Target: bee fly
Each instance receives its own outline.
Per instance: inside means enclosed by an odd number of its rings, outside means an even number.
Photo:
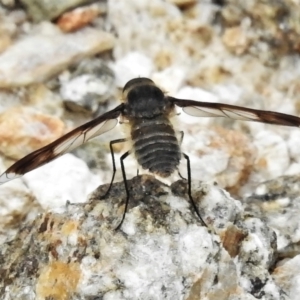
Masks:
[[[134,153],[139,165],[150,172],[165,177],[170,176],[178,167],[182,155],[187,163],[188,196],[193,207],[202,224],[206,226],[193,200],[191,193],[191,172],[189,156],[181,152],[180,147],[183,135],[183,132],[179,140],[169,119],[175,114],[175,107],[181,107],[186,114],[197,117],[225,117],[239,120],[254,121],[273,124],[298,127],[300,123],[300,118],[290,115],[275,112],[258,110],[219,103],[212,103],[189,100],[179,99],[165,95],[162,90],[155,85],[153,81],[147,78],[136,78],[129,81],[123,89],[124,102],[106,113],[80,126],[46,146],[31,153],[15,163],[0,176],[0,184],[19,177],[32,170],[41,166],[70,151],[94,137],[102,134],[115,127],[119,119],[128,123],[130,130],[130,137],[111,141],[110,146],[113,168],[112,180],[104,197],[109,193],[114,180],[116,169],[113,148],[114,144],[128,141],[132,141],[132,148],[121,156],[120,160],[122,173],[127,197],[122,218],[117,228],[121,226],[124,220],[130,196],[125,172],[124,161],[127,156]]]

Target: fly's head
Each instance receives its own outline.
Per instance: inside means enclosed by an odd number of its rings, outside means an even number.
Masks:
[[[125,106],[124,113],[127,117],[132,118],[152,118],[166,113],[168,108],[168,102],[164,94],[161,89],[156,86],[153,81],[147,78],[136,78],[129,81],[125,86],[123,90],[123,94],[125,101]]]

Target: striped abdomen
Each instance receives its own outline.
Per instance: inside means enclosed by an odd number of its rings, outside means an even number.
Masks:
[[[133,144],[133,148],[137,160],[143,169],[147,169],[151,172],[159,175],[163,177],[168,177],[175,171],[179,163],[181,156],[179,145],[173,127],[170,122],[166,117],[161,115],[157,117],[149,119],[144,118],[142,119],[135,119],[131,125],[131,136]]]

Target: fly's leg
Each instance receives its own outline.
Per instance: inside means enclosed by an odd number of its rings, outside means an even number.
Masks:
[[[181,136],[180,137],[180,141],[179,142],[180,146],[181,146],[184,136],[184,132],[182,131],[179,132]]]
[[[207,227],[206,223],[204,221],[201,216],[197,207],[192,197],[191,190],[191,173],[190,160],[188,156],[184,153],[182,153],[187,162],[187,167],[188,185],[188,195],[191,203],[194,209],[202,224],[206,227]]]
[[[113,149],[113,145],[118,143],[122,143],[127,141],[128,140],[124,138],[122,139],[118,139],[110,141],[110,149],[112,160],[113,169],[113,173],[111,181],[109,186],[105,194],[100,198],[102,199],[106,198],[110,191],[115,177],[116,169],[114,153]]]
[[[130,195],[127,182],[126,174],[124,165],[124,161],[126,157],[130,154],[130,151],[128,151],[122,155],[120,159],[122,173],[124,185],[126,193],[126,199],[125,206],[122,218],[119,224],[115,229],[116,230],[120,229],[125,218],[126,213],[127,211],[129,200]]]
[[[180,138],[179,142],[180,146],[181,146],[184,136],[184,132],[182,131],[178,132],[180,133]],[[178,174],[182,180],[183,179],[186,180],[186,178],[182,176],[179,170],[178,169]]]

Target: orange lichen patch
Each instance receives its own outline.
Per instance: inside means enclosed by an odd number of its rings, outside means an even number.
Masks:
[[[238,194],[239,189],[242,185],[246,183],[254,167],[255,161],[256,152],[255,148],[245,134],[239,131],[235,130],[230,130],[219,127],[212,128],[218,134],[210,140],[210,147],[217,149],[221,149],[227,152],[230,157],[226,171],[218,176],[218,182],[224,187],[232,194]],[[230,173],[235,176],[228,177]]]
[[[57,24],[63,32],[71,32],[79,29],[85,26],[91,22],[98,16],[100,12],[99,11],[96,7],[90,6],[92,7],[85,7],[74,9],[73,11],[67,12],[60,17],[57,22]]]
[[[260,169],[262,169],[266,168],[268,164],[266,159],[264,158],[260,158],[256,163],[256,167]]]
[[[189,85],[197,87],[202,86],[210,85],[214,83],[219,83],[224,81],[229,78],[231,74],[230,70],[227,70],[221,66],[210,66],[199,70],[195,69],[195,70],[191,72],[191,74],[187,80],[187,82]]]
[[[195,281],[191,287],[190,291],[186,298],[188,300],[197,300],[206,298],[207,299],[213,300],[228,299],[232,297],[230,296],[237,295],[240,293],[239,289],[236,275],[232,274],[232,276],[227,276],[227,273],[224,274],[221,270],[217,277],[221,281],[219,282],[224,282],[223,279],[226,274],[226,278],[225,280],[229,283],[224,286],[219,284],[219,286],[215,285],[209,293],[205,294],[202,292],[207,284],[209,282],[213,283],[214,279],[217,276],[208,268],[203,271],[202,276]]]
[[[202,283],[203,279],[201,278],[200,278],[195,282],[194,283],[191,288],[189,294],[187,298],[187,300],[194,300],[199,299],[199,297],[201,290],[203,282]]]
[[[77,229],[79,225],[78,221],[74,220],[67,220],[69,221],[62,220],[59,216],[54,214],[48,213],[49,214],[45,214],[45,216],[42,221],[39,228],[39,233],[43,235],[43,239],[46,239],[50,244],[51,242],[52,246],[57,244],[57,245],[66,237],[74,233],[77,233]],[[58,244],[57,243],[57,241],[60,241]]]
[[[242,28],[238,26],[230,28],[227,28],[225,31],[223,35],[222,40],[225,46],[231,51],[235,54],[240,55],[246,52],[250,44],[250,41]]]
[[[247,235],[247,233],[234,225],[233,225],[226,227],[226,230],[221,233],[220,237],[222,241],[224,247],[227,251],[231,257],[235,257],[239,252],[241,242]]]
[[[27,92],[25,98],[26,104],[33,107],[38,107],[42,105],[40,104],[46,104],[47,102],[48,108],[50,104],[55,103],[55,95],[45,84],[41,83],[37,83],[29,86],[28,85]]]
[[[0,32],[0,53],[4,52],[11,44],[12,43],[12,39],[11,39],[10,35],[3,32]]]
[[[79,225],[78,221],[72,220],[68,220],[70,221],[65,222],[62,227],[61,230],[62,234],[67,235],[69,235],[75,232],[76,231],[77,231]]]
[[[155,54],[154,61],[155,64],[159,70],[162,70],[168,67],[173,64],[174,59],[174,55],[171,50],[172,49],[162,48]]]
[[[39,113],[34,110],[27,107],[16,107],[6,111],[0,115],[0,145],[1,151],[11,158],[18,159],[31,152],[48,144],[62,135],[64,131],[64,123],[59,118]]]
[[[63,300],[67,300],[71,298],[72,294],[75,294],[76,290],[81,274],[80,268],[79,264],[75,263],[67,263],[56,261],[58,262],[53,262],[46,266],[41,270],[40,275],[38,279],[36,287],[37,299],[40,300],[44,299]]]

